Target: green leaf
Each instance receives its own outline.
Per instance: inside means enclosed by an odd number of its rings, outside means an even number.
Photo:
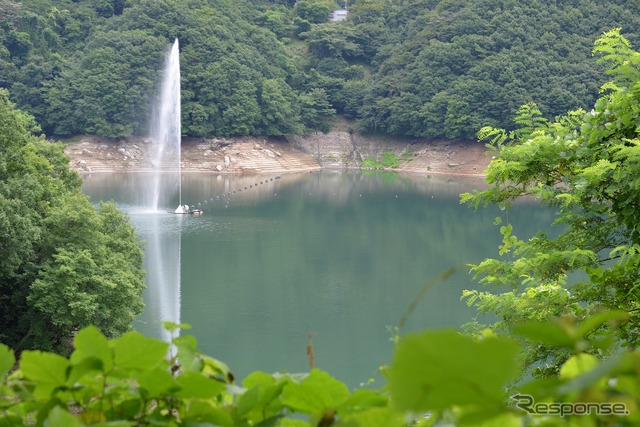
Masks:
[[[24,425],[22,418],[18,416],[14,415],[5,415],[1,417],[0,418],[0,427],[13,427],[17,426]]]
[[[59,385],[64,385],[67,377],[67,370],[69,363],[67,359],[56,354],[38,351],[27,351],[22,352],[20,366],[21,371],[27,378],[35,381],[49,383]]]
[[[223,427],[234,427],[237,425],[229,412],[224,408],[216,407],[212,401],[208,400],[196,400],[190,402],[186,409],[185,420],[187,426],[191,426],[202,425],[193,423],[192,422],[208,423],[207,426],[211,425]]]
[[[250,388],[242,395],[238,398],[237,411],[240,416],[248,418],[252,421],[256,422],[277,414],[282,408],[282,403],[278,399],[287,381],[277,380],[268,374],[259,371],[251,374],[246,378],[243,384],[247,387],[247,384],[251,384]]]
[[[323,412],[328,409],[335,409],[349,397],[349,390],[345,384],[335,379],[325,372],[318,369],[313,369],[307,377],[299,383],[290,383],[286,385],[282,393],[281,398],[283,405],[300,412],[308,414],[318,414]]]
[[[595,356],[585,353],[580,353],[569,358],[562,366],[560,370],[560,377],[567,379],[573,378],[590,371],[596,366],[598,365],[598,360]]]
[[[365,389],[358,389],[351,394],[340,406],[338,409],[338,413],[343,416],[369,408],[386,406],[388,403],[388,397],[379,392],[380,391]]]
[[[163,321],[161,323],[165,330],[169,332],[173,332],[182,329],[191,329],[191,324],[181,323],[180,324],[169,321]]]
[[[36,382],[36,388],[33,394],[39,398],[49,398],[54,389],[65,385],[67,378],[67,370],[69,366],[69,361],[65,358],[56,354],[49,353],[38,351],[24,351],[21,356],[20,364],[20,368],[25,377]]]
[[[400,427],[407,425],[403,414],[388,407],[381,407],[379,408],[371,408],[365,411],[347,416],[341,424],[347,427]]]
[[[262,371],[254,371],[245,378],[242,383],[243,387],[250,389],[254,387],[259,385],[264,386],[268,386],[272,385],[278,380],[272,375]]]
[[[132,331],[113,341],[114,347],[115,364],[118,369],[129,370],[150,370],[154,368],[164,361],[169,348],[169,344],[152,338],[147,338],[138,332]]]
[[[144,405],[145,403],[141,398],[134,398],[130,399],[119,401],[113,403],[113,412],[119,414],[119,418],[125,419],[132,420],[139,416],[142,412],[143,414],[145,409]]]
[[[491,418],[480,421],[474,421],[468,424],[461,422],[460,425],[472,425],[475,427],[521,427],[523,423],[522,417],[518,414],[509,413],[505,412],[506,413],[501,413]]]
[[[102,372],[103,366],[102,361],[94,357],[86,357],[76,364],[71,366],[68,377],[68,384],[73,385],[86,375],[93,374],[95,377],[97,373]]]
[[[553,322],[524,322],[513,326],[512,331],[514,334],[519,335],[534,341],[550,345],[572,347],[575,343],[577,338],[571,335],[564,327],[557,323]]]
[[[568,393],[576,391],[582,391],[586,389],[591,388],[595,385],[603,386],[607,383],[605,377],[610,376],[611,373],[621,365],[623,358],[620,354],[618,354],[598,363],[584,373],[574,376],[575,372],[571,372],[572,367],[567,367],[564,373],[566,378],[570,378],[572,379],[558,388],[558,391],[562,393]],[[589,363],[588,361],[585,365],[581,365],[580,368],[586,368]]]
[[[113,366],[113,354],[109,346],[107,338],[94,326],[89,326],[79,331],[74,338],[74,345],[75,349],[70,359],[72,364],[78,364],[83,359],[89,357],[93,357],[101,361],[103,371],[107,372],[111,370]]]
[[[196,372],[185,372],[176,378],[176,382],[181,388],[173,394],[178,397],[187,398],[211,399],[221,394],[226,388],[225,384]]]
[[[516,377],[520,371],[515,359],[521,347],[513,341],[505,338],[490,338],[479,341],[462,335],[454,330],[441,330],[409,335],[401,339],[396,351],[389,373],[389,382],[392,400],[398,409],[413,411],[441,410],[458,405],[475,405],[493,407],[501,405],[503,401],[505,384]]]
[[[234,376],[227,364],[219,360],[209,356],[201,354],[198,356],[201,360],[203,364],[202,373],[210,377],[218,379],[223,382],[232,383],[234,382]]]
[[[199,356],[199,352],[197,349],[197,342],[194,336],[188,335],[182,335],[176,338],[175,338],[173,342],[178,351],[177,354],[177,359],[179,360],[180,366],[183,371],[193,371],[198,372],[202,371],[203,365],[203,361]]]
[[[282,426],[281,421],[283,419],[284,415],[276,415],[265,419],[262,421],[256,424],[250,424],[255,426],[256,427],[280,427]]]
[[[137,422],[129,421],[111,421],[107,422],[103,422],[90,425],[93,427],[133,427],[139,424],[135,423]]]
[[[81,424],[73,415],[68,412],[57,406],[50,411],[46,421],[45,422],[45,427],[69,427],[80,426]]]
[[[95,425],[106,424],[106,417],[103,411],[96,409],[85,409],[79,413],[78,417],[79,421],[85,425],[89,425],[93,426]]]
[[[104,423],[92,424],[92,426],[90,427],[133,427],[138,424],[133,421],[111,421]],[[166,424],[169,425],[171,424]]]
[[[257,422],[264,418],[262,414],[264,406],[269,402],[262,402],[262,386],[259,384],[251,388],[239,397],[237,406],[237,410],[239,417],[248,418],[253,422]],[[258,418],[254,417],[257,413]]]
[[[0,383],[4,379],[7,374],[13,367],[15,363],[15,357],[13,352],[10,348],[5,345],[0,343]]]
[[[171,388],[176,386],[175,380],[169,372],[161,367],[152,370],[133,373],[132,375],[139,384],[140,388],[144,390],[143,396],[148,399],[159,397],[165,393],[169,392]]]
[[[577,330],[577,337],[584,337],[595,329],[599,327],[603,324],[612,321],[616,321],[628,319],[629,315],[625,312],[621,310],[616,310],[612,311],[607,311],[595,314],[589,317],[583,321],[580,325]]]

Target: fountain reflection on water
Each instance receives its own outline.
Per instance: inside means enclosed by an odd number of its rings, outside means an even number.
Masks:
[[[144,267],[147,274],[146,279],[147,286],[145,298],[145,310],[138,320],[147,324],[144,329],[153,336],[169,342],[171,335],[162,327],[161,322],[168,321],[175,323],[180,323],[181,297],[181,225],[182,219],[180,215],[158,214],[149,214],[143,213],[146,219],[134,221],[138,224],[138,233],[145,242],[145,252]],[[144,223],[144,228],[139,226]]]

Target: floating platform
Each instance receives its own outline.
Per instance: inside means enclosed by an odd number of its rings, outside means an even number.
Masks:
[[[167,211],[168,213],[177,214],[184,214],[201,215],[205,212],[199,209],[192,209],[187,205],[181,205],[176,208],[176,209],[172,211],[172,210]]]
[[[173,214],[185,214],[202,215],[204,212],[202,210],[198,209],[194,209],[186,212],[177,212],[169,210],[166,212]]]

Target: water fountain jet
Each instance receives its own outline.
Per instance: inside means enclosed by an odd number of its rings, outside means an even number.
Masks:
[[[150,204],[151,209],[157,210],[161,203],[168,203],[166,195],[161,192],[166,190],[167,186],[164,182],[166,178],[177,187],[179,206],[174,213],[185,213],[181,197],[181,109],[180,76],[179,45],[178,39],[176,39],[166,58],[163,73],[162,83],[158,102],[154,110],[151,126],[150,135],[152,143],[150,156],[154,175],[154,184]]]
[[[179,43],[177,38],[166,57],[163,73],[162,83],[157,104],[153,109],[153,116],[150,122],[150,158],[153,169],[153,182],[147,206],[157,212],[160,207],[166,207],[175,202],[176,189],[178,194],[179,210],[183,210],[181,195],[181,106],[180,83]],[[146,237],[145,261],[148,291],[151,295],[147,308],[153,315],[153,322],[168,321],[179,325],[181,310],[181,219],[176,225],[174,219],[164,215],[155,215],[152,221],[152,226]],[[164,329],[159,332],[165,341],[170,341],[172,335]]]

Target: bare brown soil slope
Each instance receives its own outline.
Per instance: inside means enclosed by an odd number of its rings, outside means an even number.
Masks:
[[[433,174],[481,176],[491,159],[484,154],[485,148],[482,144],[465,142],[409,140],[404,141],[362,136],[343,131],[336,131],[325,134],[313,134],[308,136],[283,139],[256,137],[195,139],[186,137],[182,142],[182,171],[188,173],[241,173],[245,174],[297,172],[328,168],[358,168],[363,160],[371,157],[379,159],[385,151],[393,151],[400,160],[400,166],[394,170]],[[67,154],[71,157],[71,167],[82,173],[123,172],[146,172],[151,170],[151,162],[147,153],[151,142],[144,138],[132,138],[112,140],[90,136],[82,136],[65,141]]]

